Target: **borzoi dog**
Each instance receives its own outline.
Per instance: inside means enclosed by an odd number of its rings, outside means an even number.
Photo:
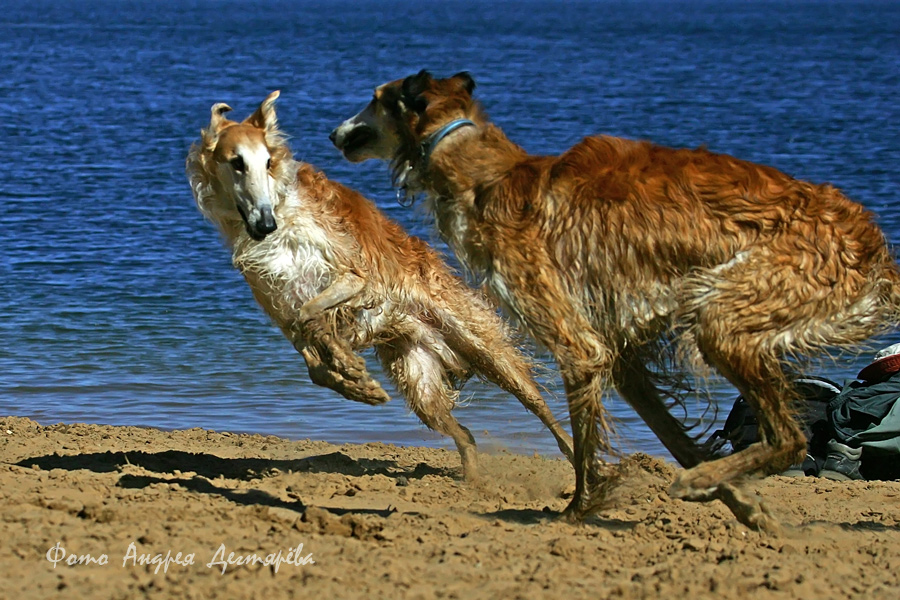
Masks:
[[[719,497],[748,525],[777,528],[778,523],[730,482],[752,472],[778,473],[796,461],[804,448],[804,437],[793,417],[790,375],[795,360],[823,349],[854,344],[898,321],[898,270],[872,215],[831,186],[800,182],[776,170],[703,150],[671,149],[644,142],[603,136],[586,138],[558,157],[529,155],[494,126],[472,94],[476,84],[466,72],[439,80],[424,72],[379,86],[367,108],[335,129],[330,138],[351,162],[372,158],[391,160],[395,183],[411,193],[425,192],[439,232],[466,266],[483,277],[495,296],[556,357],[566,391],[575,439],[576,492],[565,514],[572,520],[582,519],[597,504],[588,481],[596,450],[609,450],[609,423],[601,396],[613,385],[685,468],[670,489],[675,497],[702,500]],[[743,451],[708,463],[682,424],[668,412],[655,380],[672,362],[660,365],[661,350],[674,347],[675,367],[683,373],[704,364],[713,367],[733,383],[759,416],[762,441]]]
[[[368,382],[363,362],[352,351],[373,346],[386,371],[415,413],[428,427],[451,437],[459,450],[466,479],[477,476],[476,447],[472,434],[451,415],[461,384],[477,373],[511,393],[544,422],[556,438],[561,450],[572,460],[572,441],[546,405],[531,375],[531,363],[515,349],[508,329],[484,298],[466,286],[424,242],[408,235],[360,194],[328,179],[309,165],[294,160],[277,123],[274,104],[279,92],[271,93],[251,116],[239,124],[222,116],[231,109],[225,104],[214,104],[210,123],[189,153],[186,167],[199,210],[219,228],[233,252],[233,263],[248,282],[257,301],[308,361],[313,380],[373,405],[388,400],[382,389]]]

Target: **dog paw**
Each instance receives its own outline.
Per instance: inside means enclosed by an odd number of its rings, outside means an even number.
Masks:
[[[668,493],[670,497],[683,500],[703,502],[715,499],[715,495],[719,485],[719,481],[710,481],[710,477],[706,476],[702,470],[695,467],[679,473],[670,487]]]
[[[579,511],[571,508],[571,506],[565,509],[559,516],[559,521],[572,525],[578,525],[583,523],[585,516]]]
[[[732,512],[738,521],[750,528],[758,530],[776,536],[780,534],[782,530],[780,522],[768,509],[762,501],[747,494],[733,484],[723,483],[716,488],[715,498],[721,500]]]
[[[559,520],[572,524],[581,524],[594,513],[602,508],[595,495],[583,493],[579,494],[576,490],[569,503],[560,515]]]
[[[711,487],[699,489],[687,484],[679,477],[670,487],[668,491],[668,495],[673,498],[687,501],[700,502],[704,502],[716,499],[717,487]]]
[[[304,346],[299,349],[305,360],[311,380],[318,385],[334,390],[348,399],[371,405],[381,405],[391,398],[378,382],[372,378],[366,369],[363,359],[351,351],[350,353],[354,360],[347,360],[343,353],[349,349],[341,348],[338,353],[341,358],[336,358],[333,352],[336,348],[334,338],[328,340],[320,340],[319,344]]]
[[[573,525],[578,525],[583,524],[588,515],[588,511],[580,506],[580,501],[577,505],[574,498],[559,516],[559,521]]]

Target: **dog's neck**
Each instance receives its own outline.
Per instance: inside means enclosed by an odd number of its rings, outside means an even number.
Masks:
[[[465,127],[433,149],[427,163],[422,163],[420,154],[410,159],[410,190],[427,194],[430,211],[434,213],[437,227],[441,235],[469,270],[482,273],[487,272],[490,258],[482,253],[486,246],[482,243],[480,227],[483,207],[479,202],[479,195],[503,179],[519,164],[529,156],[523,149],[508,139],[498,127],[488,123],[475,129]]]
[[[425,141],[431,144],[428,153],[424,155],[419,149],[405,161],[409,166],[413,184],[409,189],[414,192],[424,192],[430,196],[452,200],[477,187],[483,187],[503,177],[513,168],[528,156],[523,149],[508,139],[499,128],[491,124],[480,126],[469,121],[461,121],[467,125],[471,123],[476,129],[459,125],[450,131],[457,132],[451,137],[441,137],[439,146],[432,141],[433,135]]]
[[[420,145],[421,164],[419,168],[426,170],[431,154],[440,142],[457,130],[466,127],[477,127],[476,123],[468,119],[457,119],[448,123],[427,137]]]

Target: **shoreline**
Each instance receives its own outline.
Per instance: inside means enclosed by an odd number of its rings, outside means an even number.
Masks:
[[[0,526],[5,543],[0,548],[5,593],[20,600],[51,597],[170,598],[207,597],[217,594],[245,598],[306,597],[481,598],[630,598],[695,596],[701,598],[890,598],[900,586],[900,482],[868,481],[840,483],[820,479],[773,476],[748,483],[746,489],[758,492],[785,526],[781,536],[768,536],[739,525],[723,505],[674,501],[665,493],[678,467],[642,453],[628,456],[626,476],[610,497],[610,506],[579,527],[555,518],[568,502],[574,475],[564,460],[507,453],[481,454],[482,482],[473,485],[462,481],[456,451],[379,443],[334,445],[325,442],[193,429],[166,431],[151,428],[72,424],[41,425],[27,418],[0,416]]]

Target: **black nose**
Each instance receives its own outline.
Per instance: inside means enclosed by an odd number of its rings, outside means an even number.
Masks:
[[[260,233],[267,234],[271,233],[277,229],[277,226],[274,217],[272,213],[268,211],[264,211],[262,214],[262,219],[257,227]]]
[[[336,139],[337,133],[337,129],[334,129],[329,135],[329,140],[334,144]]]
[[[265,219],[265,218],[252,227],[248,224],[246,224],[246,231],[254,241],[261,241],[265,239],[267,235],[273,232],[277,229],[274,219]]]

